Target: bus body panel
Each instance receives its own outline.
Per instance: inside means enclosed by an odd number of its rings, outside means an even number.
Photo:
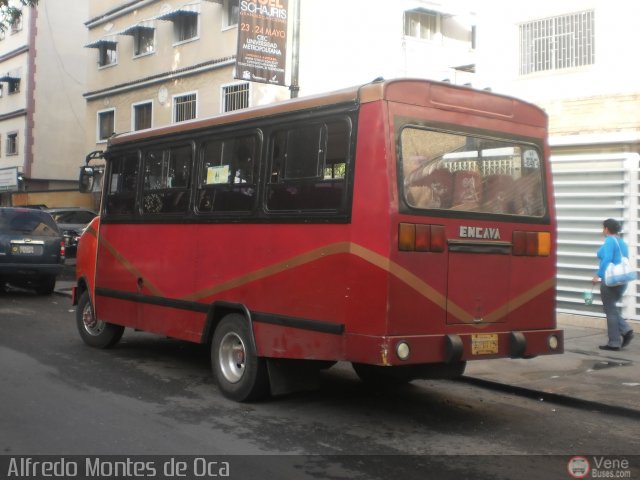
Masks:
[[[161,221],[129,222],[106,219],[99,229],[94,307],[100,320],[191,341],[209,341],[206,333],[219,305],[236,305],[249,312],[257,353],[262,357],[349,361],[379,365],[393,365],[465,361],[475,359],[562,353],[562,333],[555,326],[555,248],[545,256],[514,256],[511,247],[514,231],[549,233],[552,246],[556,240],[548,151],[545,138],[546,117],[539,109],[510,98],[424,81],[394,81],[361,89],[354,157],[353,199],[348,222],[312,221],[209,221],[193,212],[193,193],[187,217],[171,216]],[[401,129],[414,124],[421,128],[461,131],[530,141],[543,151],[547,213],[536,221],[449,212],[414,211],[405,207],[399,180]],[[403,224],[442,228],[445,241],[443,251],[400,251],[399,228]],[[146,134],[142,132],[115,139],[112,149],[141,148],[136,142],[158,139],[177,133],[182,144],[188,131],[175,126]],[[401,360],[394,352],[401,341],[411,344],[411,357]],[[78,275],[92,277],[91,266],[79,260]],[[199,120],[197,134],[202,136],[216,124]],[[469,238],[468,232],[486,232],[488,238]],[[556,349],[550,346],[551,335],[559,340]],[[286,122],[286,111],[275,110],[282,118]],[[261,156],[265,157],[268,143],[266,139]],[[252,118],[246,112],[237,119]]]

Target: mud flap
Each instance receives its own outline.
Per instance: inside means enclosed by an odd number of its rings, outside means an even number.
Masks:
[[[293,359],[286,359],[266,358],[267,368],[269,377],[271,393],[274,396],[303,391],[310,391],[319,389],[320,385],[320,367],[319,362]]]

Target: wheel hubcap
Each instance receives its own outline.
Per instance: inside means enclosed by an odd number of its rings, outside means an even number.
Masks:
[[[90,304],[88,302],[82,313],[83,324],[86,332],[93,336],[98,336],[104,329],[105,324],[103,321],[99,321],[94,315]]]
[[[246,351],[245,346],[241,338],[235,332],[228,332],[223,338],[220,344],[219,357],[219,366],[226,380],[232,383],[236,383],[240,381],[245,371]]]

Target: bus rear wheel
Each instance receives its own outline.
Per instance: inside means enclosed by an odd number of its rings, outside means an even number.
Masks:
[[[241,402],[258,400],[267,396],[269,392],[269,381],[265,359],[257,356],[251,337],[249,324],[242,314],[227,314],[216,327],[211,346],[211,357],[213,373],[219,387],[225,397]]]
[[[100,320],[96,318],[90,299],[88,290],[80,295],[76,311],[76,322],[79,333],[83,341],[88,345],[98,348],[109,348],[117,344],[123,334],[124,330],[123,326],[111,324]]]

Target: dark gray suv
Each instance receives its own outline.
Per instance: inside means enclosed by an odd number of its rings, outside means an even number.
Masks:
[[[40,294],[49,294],[53,292],[55,286],[56,278],[62,271],[65,258],[65,246],[63,237],[57,225],[49,213],[40,210],[21,208],[0,207],[0,284],[10,283],[18,286],[33,287]]]

